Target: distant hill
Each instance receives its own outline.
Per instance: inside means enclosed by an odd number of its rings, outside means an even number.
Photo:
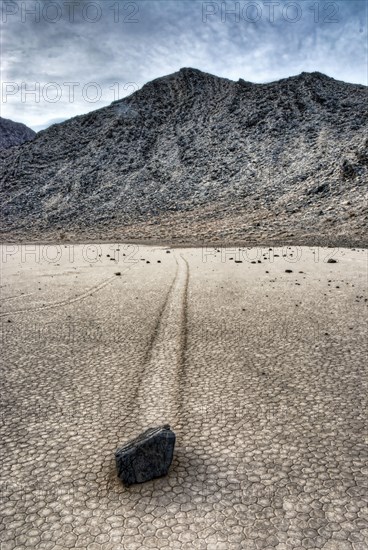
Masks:
[[[291,242],[302,244],[362,245],[368,241],[366,229],[368,220],[365,199],[368,177],[368,114],[367,87],[338,81],[319,73],[305,73],[268,84],[255,84],[241,80],[235,82],[185,67],[174,74],[152,81],[130,96],[101,109],[52,126],[41,132],[30,142],[1,153],[1,235],[3,239],[54,239],[61,235],[76,239],[133,239],[181,242],[239,242],[252,244],[264,242]]]
[[[11,120],[0,117],[0,149],[7,149],[16,145],[20,145],[27,141],[31,140],[35,137],[36,133],[31,129],[25,125],[21,123],[15,122]]]

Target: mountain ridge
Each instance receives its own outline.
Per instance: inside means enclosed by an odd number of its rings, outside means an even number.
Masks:
[[[4,223],[0,231],[3,238],[55,238],[59,233],[71,237],[161,239],[177,242],[192,242],[200,239],[262,242],[294,238],[300,242],[358,243],[365,239],[364,185],[367,181],[368,141],[366,137],[368,117],[365,86],[345,83],[317,72],[305,73],[270,83],[257,84],[220,78],[192,68],[183,68],[175,73],[151,81],[132,94],[98,110],[78,116],[39,132],[33,141],[1,154],[4,166],[1,176]],[[34,183],[29,194],[29,180]]]
[[[5,149],[19,145],[31,140],[36,136],[36,132],[22,123],[12,121],[12,120],[0,117],[0,150]]]

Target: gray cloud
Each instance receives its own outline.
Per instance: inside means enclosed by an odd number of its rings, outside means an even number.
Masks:
[[[358,0],[342,0],[316,2],[280,0],[271,3],[266,0],[247,1],[155,0],[32,0],[22,1],[2,0],[2,90],[1,113],[4,117],[23,122],[37,130],[55,122],[102,107],[115,99],[127,95],[150,80],[189,66],[235,80],[240,78],[255,82],[267,82],[305,71],[319,71],[340,80],[367,84],[367,2]],[[70,82],[78,83],[72,95]],[[36,94],[24,93],[26,89],[36,89]]]

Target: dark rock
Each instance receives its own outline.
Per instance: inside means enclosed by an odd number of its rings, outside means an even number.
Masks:
[[[335,259],[331,258],[327,260],[327,263],[333,264],[331,263],[335,263],[339,262]]]
[[[349,160],[345,159],[340,167],[340,173],[342,178],[345,179],[350,178],[354,178],[356,174],[356,168]]]
[[[158,427],[149,429],[144,432],[135,439],[124,445],[115,451],[115,457],[118,476],[126,486],[147,481],[166,475],[170,466],[172,461],[176,436],[168,424]]]
[[[289,269],[287,269],[286,268],[285,273],[292,273],[293,271]]]
[[[313,194],[324,193],[328,191],[329,189],[329,185],[328,183],[324,183],[307,191],[308,196],[309,195]]]

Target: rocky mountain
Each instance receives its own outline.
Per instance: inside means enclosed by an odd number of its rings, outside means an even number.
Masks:
[[[37,133],[31,129],[24,124],[15,122],[11,120],[0,117],[0,149],[7,149],[14,146],[23,144],[23,143],[33,139]]]
[[[1,153],[1,234],[3,239],[99,239],[186,242],[292,243],[300,244],[363,245],[368,242],[366,229],[368,218],[364,200],[368,177],[368,114],[367,87],[338,81],[319,73],[307,73],[268,84],[255,84],[241,80],[235,82],[193,69],[185,68],[174,74],[152,81],[130,96],[101,109],[66,121],[38,133],[34,140]]]

